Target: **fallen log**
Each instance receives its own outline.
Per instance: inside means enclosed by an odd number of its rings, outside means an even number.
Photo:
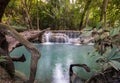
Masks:
[[[49,28],[39,31],[40,30],[35,31],[37,30],[25,31],[20,33],[21,36],[22,34],[22,37],[29,41],[32,41],[39,37],[41,34],[42,33],[43,33],[51,28]],[[9,46],[8,51],[10,52],[17,47],[21,46],[22,44],[12,36],[8,35],[6,35],[6,38]]]

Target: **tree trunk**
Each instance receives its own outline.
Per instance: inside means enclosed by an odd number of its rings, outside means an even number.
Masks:
[[[83,25],[84,19],[86,13],[89,8],[90,4],[91,4],[92,0],[88,0],[86,3],[84,10],[81,17],[80,25],[79,26],[80,30],[83,29]]]
[[[11,28],[8,26],[4,24],[0,23],[0,29],[2,32],[6,32],[8,34],[12,36],[17,40],[23,45],[25,46],[27,50],[31,53],[31,58],[30,71],[30,75],[29,79],[27,83],[33,83],[35,79],[36,72],[37,68],[37,64],[39,59],[41,55],[38,51],[35,46],[30,43],[30,42],[25,39],[16,31],[12,28]]]
[[[109,0],[103,0],[103,3],[101,9],[102,7],[101,12],[100,22],[101,21],[103,20],[103,27],[106,28],[106,11],[108,3]]]
[[[89,11],[89,9],[86,13],[86,16],[84,26],[86,27],[88,25],[89,19],[89,13],[90,15]]]
[[[28,8],[27,1],[28,0],[21,0],[21,4],[22,3],[27,17],[26,16],[26,20],[29,26],[28,25],[29,28],[27,29],[33,29],[33,27],[32,22],[30,17],[29,10],[31,8]]]
[[[8,50],[8,42],[7,42],[4,34],[2,30],[0,30],[0,57],[3,56],[5,56],[6,61],[1,62],[0,65],[4,68],[6,69],[4,70],[8,70],[7,71],[13,79],[15,71],[15,70],[13,62],[9,55]]]
[[[12,77],[14,77],[15,70],[14,65],[11,58],[10,57],[8,51],[8,42],[6,41],[5,34],[3,33],[6,33],[1,30],[0,31],[0,56],[6,56],[6,58],[7,60],[1,63],[0,64],[0,65],[4,67],[10,75]],[[10,1],[11,0],[0,0],[0,23],[2,21],[2,17],[4,13],[6,7]]]
[[[10,0],[0,0],[0,23],[2,21],[2,17],[4,13],[5,9],[8,4]]]
[[[37,14],[37,27],[38,31],[40,29],[39,26],[40,28],[39,23],[40,25],[39,20],[39,15],[38,4],[38,0],[36,2]]]
[[[14,72],[15,72],[14,66],[12,60],[9,55],[8,48],[8,42],[6,40],[6,36],[5,38],[6,33],[11,35],[16,39],[27,48],[26,49],[31,52],[32,56],[30,68],[30,76],[28,82],[28,83],[32,83],[34,82],[37,68],[37,64],[40,57],[41,56],[37,49],[32,44],[26,40],[20,35],[19,34],[18,32],[8,26],[4,24],[0,23],[0,51],[0,56],[6,56],[7,61],[5,62],[0,63],[1,65],[5,67],[8,72],[11,76],[14,76]],[[5,9],[8,4],[10,0],[0,0],[0,22],[1,22],[2,17],[4,13]]]

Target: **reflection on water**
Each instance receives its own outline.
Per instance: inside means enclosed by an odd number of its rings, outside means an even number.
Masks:
[[[54,69],[53,70],[53,82],[51,83],[69,83],[69,79],[67,75],[66,77],[66,73],[65,75],[66,72],[65,73],[63,69],[62,71],[63,67],[62,69],[62,64],[58,63],[60,64],[56,64]],[[67,73],[68,73],[69,72],[67,72]]]
[[[86,73],[86,71],[84,69],[76,67],[74,70],[79,76],[86,79],[89,78],[98,67],[97,64],[94,63],[97,57],[93,56],[91,59],[91,56],[88,55],[88,51],[89,52],[94,50],[92,46],[81,46],[71,45],[65,44],[67,45],[61,44],[51,44],[47,45],[43,44],[44,45],[39,44],[38,45],[34,45],[40,50],[42,56],[41,57],[38,64],[37,71],[36,79],[40,82],[38,83],[69,83],[69,65],[71,64],[75,64],[77,63],[84,64],[82,63],[86,64],[91,68],[93,68],[92,72],[88,73]],[[27,59],[26,62],[23,63],[19,62],[15,62],[15,68],[20,71],[24,73],[28,77],[30,73],[29,74],[30,70],[30,54],[23,46],[14,50],[11,54],[13,56],[21,56],[23,53]]]

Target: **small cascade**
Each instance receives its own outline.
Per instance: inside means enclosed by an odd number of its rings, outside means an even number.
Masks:
[[[80,45],[85,43],[89,41],[90,39],[91,41],[91,37],[87,36],[89,37],[80,37],[80,33],[76,32],[78,33],[74,32],[53,32],[49,31],[48,33],[48,31],[44,33],[42,38],[42,42],[44,43],[48,43],[46,44],[51,43],[49,44],[60,43],[71,44]],[[90,45],[92,45],[91,43]]]
[[[66,44],[78,43],[77,40],[78,42],[78,38],[75,37],[77,36],[73,36],[73,33],[71,38],[70,33],[69,34],[67,33],[55,33],[49,32],[45,32],[43,36],[43,41],[41,42],[46,43],[68,43]],[[69,38],[69,36],[70,36],[70,37]],[[72,39],[72,37],[73,37],[73,38]]]
[[[45,32],[43,37],[43,39],[44,37],[43,42],[50,43],[68,43],[69,39],[69,38],[66,34],[62,33],[55,33],[49,32]]]
[[[51,32],[47,32],[43,35],[45,35],[46,41],[47,42],[49,42],[49,37],[50,39]]]
[[[42,42],[45,44],[51,44],[50,39],[50,38],[52,34],[51,32],[45,32],[43,36],[42,37]]]
[[[53,40],[55,39],[55,41],[53,42],[60,43],[68,43],[69,39],[69,38],[66,34],[62,33],[57,33],[52,36],[54,37]]]

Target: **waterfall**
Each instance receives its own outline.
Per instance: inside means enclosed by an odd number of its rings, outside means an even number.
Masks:
[[[64,32],[66,31],[62,32],[57,31],[59,32],[54,32],[48,31],[44,33],[43,39],[43,43],[48,43],[46,44],[50,43],[48,44],[60,43],[71,44],[80,45],[85,43],[89,41],[89,39],[90,41],[92,37],[89,36],[87,37],[82,36],[84,37],[80,37],[80,34],[82,33],[78,32]],[[89,45],[93,45],[91,42]]]
[[[52,33],[50,32],[45,32],[44,37],[45,35],[45,41],[46,43],[50,43],[50,41],[49,40]]]
[[[44,41],[42,42],[49,43],[68,43],[69,42],[69,38],[66,34],[62,33],[55,33],[49,32],[45,32],[44,35]]]
[[[44,39],[43,43],[60,43],[73,44],[77,44],[75,43],[79,44],[79,36],[77,39],[76,34],[72,33],[65,33],[67,32],[63,33],[57,32],[56,33],[50,32],[45,32],[44,35]]]

